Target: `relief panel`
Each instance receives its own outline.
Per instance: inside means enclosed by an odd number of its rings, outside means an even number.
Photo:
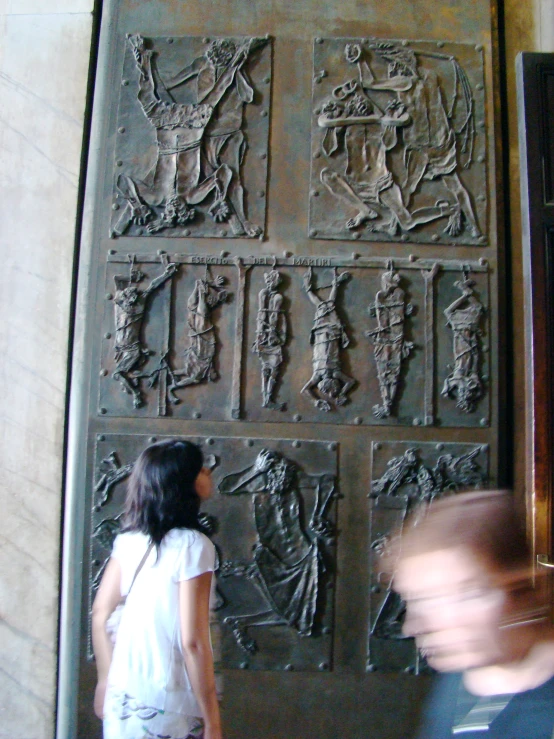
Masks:
[[[259,237],[264,232],[271,73],[271,42],[269,38],[230,37],[210,39],[197,37],[147,38],[136,33],[126,37],[117,126],[111,236],[238,237]]]
[[[488,339],[488,265],[475,260],[468,263],[442,259],[330,258],[258,258],[248,274],[248,305],[244,339],[249,349],[244,360],[242,418],[247,421],[276,422],[282,421],[397,426],[488,426],[490,395]],[[259,304],[272,270],[280,273],[276,299],[280,307],[272,313],[272,321],[279,320],[280,330],[273,333],[274,346],[259,366],[255,351],[260,322]],[[462,293],[455,283],[470,280],[474,299],[484,307],[468,310],[466,298],[455,304]],[[263,403],[264,371],[272,387],[272,403]],[[466,392],[472,402],[461,408],[460,398]],[[464,352],[469,341],[472,351]],[[460,325],[470,321],[470,329]],[[450,326],[457,321],[456,332]],[[271,313],[264,308],[264,317]]]
[[[469,262],[423,259],[264,257],[229,258],[200,255],[120,256],[112,250],[107,265],[99,413],[103,415],[158,416],[272,422],[315,422],[366,425],[488,426],[489,422],[488,338],[488,266],[482,260]]]
[[[237,374],[240,378],[240,352],[236,352],[237,310],[241,309],[241,301],[236,297],[241,285],[243,269],[239,260],[214,267],[208,264],[181,263],[178,257],[137,255],[118,256],[113,249],[108,258],[106,273],[99,398],[100,415],[145,417],[175,415],[187,418],[232,419],[233,375],[238,360]],[[239,348],[243,340],[241,334],[237,339]]]
[[[379,570],[379,559],[392,532],[403,526],[407,516],[417,510],[412,526],[424,517],[428,504],[439,497],[473,489],[485,489],[488,485],[488,445],[439,442],[373,442],[372,455],[370,531],[370,563],[371,581],[368,663],[368,670],[401,670],[418,674],[429,669],[415,648],[414,640],[403,637],[402,628],[405,612],[404,602],[391,588],[391,576]]]
[[[487,240],[487,188],[483,52],[481,47],[457,43],[375,39],[319,38],[314,41],[313,62],[312,137],[312,162],[309,230],[312,238],[335,239],[356,238],[373,241],[408,241],[444,244],[485,244]]]
[[[216,612],[221,625],[222,664],[226,668],[329,671],[332,661],[333,595],[335,572],[335,554],[337,479],[337,444],[332,442],[265,439],[186,437],[202,446],[206,465],[212,469],[215,495],[203,505],[203,520],[210,530],[218,552]],[[138,455],[154,438],[143,435],[102,434],[97,436],[92,521],[90,595],[91,602],[110,554],[114,538],[120,530],[126,480]]]

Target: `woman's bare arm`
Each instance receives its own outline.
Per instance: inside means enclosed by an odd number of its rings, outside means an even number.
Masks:
[[[107,620],[118,604],[121,598],[121,569],[118,561],[111,557],[105,570],[92,607],[92,641],[97,670],[98,680],[95,693],[94,706],[95,713],[99,718],[103,718],[103,707],[109,669],[111,663],[113,647],[109,636],[105,628]]]
[[[213,659],[209,631],[209,604],[212,573],[208,572],[194,578],[179,582],[179,592],[181,635],[183,652],[188,675],[194,692],[200,706],[205,723],[204,739],[222,739],[220,716],[216,693]]]

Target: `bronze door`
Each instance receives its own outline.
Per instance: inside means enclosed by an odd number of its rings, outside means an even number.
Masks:
[[[219,555],[217,613],[225,688],[223,711],[227,737],[406,737],[414,723],[427,669],[401,631],[403,608],[379,569],[379,555],[390,532],[418,502],[496,483],[498,466],[499,344],[497,197],[498,164],[494,66],[494,10],[488,2],[453,3],[448,18],[431,2],[418,5],[338,2],[140,3],[114,0],[105,4],[94,109],[80,280],[80,322],[70,430],[71,541],[66,536],[66,566],[81,616],[62,636],[62,723],[78,713],[77,736],[100,736],[100,724],[91,714],[95,672],[90,656],[88,612],[119,524],[125,480],[138,453],[153,439],[184,435],[201,443],[218,489],[205,509]],[[67,591],[63,614],[76,613]]]

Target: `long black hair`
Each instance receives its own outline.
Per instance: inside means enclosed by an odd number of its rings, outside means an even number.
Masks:
[[[140,531],[149,537],[158,549],[162,540],[172,528],[188,528],[204,532],[205,530],[199,519],[200,499],[195,488],[195,481],[203,465],[203,453],[196,444],[178,439],[169,439],[151,445],[142,452],[134,464],[128,483],[124,517],[122,531]]]

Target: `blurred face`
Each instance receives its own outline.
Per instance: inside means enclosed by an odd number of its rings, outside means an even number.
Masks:
[[[403,631],[406,635],[415,637],[417,645],[431,666],[440,671],[452,672],[501,663],[503,659],[500,628],[506,597],[504,591],[495,585],[485,567],[467,550],[462,547],[406,557],[400,561],[393,585],[406,602],[407,610]]]
[[[212,495],[212,481],[211,470],[203,466],[195,481],[195,488],[198,495],[201,500],[206,500]]]

